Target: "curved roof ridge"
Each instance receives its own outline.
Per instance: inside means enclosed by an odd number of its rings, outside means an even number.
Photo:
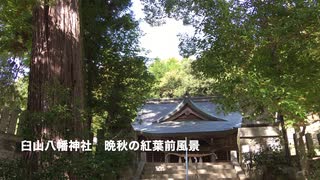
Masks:
[[[182,101],[187,97],[183,97],[179,98],[156,98],[150,99],[145,102],[147,104],[155,104],[172,103],[177,103]],[[219,96],[205,96],[189,97],[188,95],[188,99],[189,98],[194,102],[207,102],[212,100],[216,98],[222,98]]]
[[[189,105],[191,109],[198,113],[202,116],[206,118],[207,120],[212,121],[227,121],[227,120],[216,117],[204,111],[195,104],[192,99],[188,96],[185,96],[182,101],[170,112],[166,115],[158,119],[153,123],[159,123],[163,122],[167,120],[173,116],[182,109],[186,106]],[[208,97],[207,99],[209,99]]]

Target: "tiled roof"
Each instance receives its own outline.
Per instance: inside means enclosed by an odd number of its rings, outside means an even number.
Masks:
[[[209,98],[191,98],[190,103],[194,105],[197,109],[202,111],[202,113],[207,114],[207,120],[200,120],[194,119],[179,121],[163,121],[169,116],[182,106],[186,99],[168,99],[152,100],[143,105],[137,116],[136,120],[131,124],[134,130],[142,133],[157,134],[193,133],[218,132],[230,130],[241,126],[242,118],[241,114],[237,112],[230,113],[226,114],[218,111],[218,105],[211,102]],[[212,121],[212,117],[217,119]]]

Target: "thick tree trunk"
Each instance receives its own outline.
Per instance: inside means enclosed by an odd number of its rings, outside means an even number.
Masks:
[[[33,35],[32,50],[30,66],[29,88],[28,101],[28,110],[29,114],[49,112],[57,105],[62,105],[66,106],[71,115],[69,119],[62,122],[50,122],[44,119],[31,126],[34,139],[51,138],[68,138],[73,139],[83,137],[86,125],[81,116],[84,106],[82,59],[82,50],[80,30],[79,5],[79,0],[47,0],[39,2],[34,8],[33,15]],[[39,161],[37,155],[32,154],[32,161]],[[29,119],[29,123],[33,123],[33,119]],[[61,117],[55,117],[57,120]]]

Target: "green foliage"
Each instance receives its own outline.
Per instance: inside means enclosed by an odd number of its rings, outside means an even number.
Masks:
[[[152,77],[147,71],[146,67],[142,58],[126,58],[121,60],[115,61],[115,59],[109,60],[112,62],[106,62],[109,66],[105,67],[103,72],[104,76],[103,79],[93,92],[94,94],[94,100],[96,103],[95,108],[95,112],[100,116],[105,118],[105,122],[104,126],[108,129],[108,132],[112,134],[112,132],[118,133],[120,129],[121,130],[127,130],[131,128],[130,124],[132,120],[136,115],[137,108],[142,104],[146,97],[151,87]]]
[[[141,34],[138,28],[138,22],[133,19],[132,14],[129,10],[131,3],[129,0],[114,1],[103,1],[97,0],[95,1],[82,1],[81,7],[82,15],[82,26],[84,41],[84,47],[87,77],[86,85],[87,89],[87,112],[88,120],[93,120],[93,130],[96,135],[98,129],[102,129],[110,135],[129,128],[132,120],[135,116],[137,109],[143,102],[146,98],[151,86],[153,79],[145,65],[146,59],[137,55],[140,52],[138,38]]]
[[[192,61],[188,59],[179,60],[173,58],[164,60],[157,59],[150,65],[149,70],[154,76],[157,82],[154,85],[150,96],[155,98],[164,97],[179,97],[183,96],[187,92],[191,95],[196,96],[213,95],[211,90],[210,92],[210,88],[215,82],[211,79],[206,79],[201,76],[195,76],[191,69],[191,65]]]
[[[31,23],[32,20],[31,11],[33,5],[33,1],[0,0],[0,76],[0,90],[1,94],[0,101],[0,121],[10,121],[14,122],[17,120],[11,118],[19,118],[20,112],[26,108],[26,82],[27,78],[24,78],[25,74],[24,73],[31,46],[31,40],[32,36]],[[9,113],[12,115],[8,117]]]
[[[150,14],[150,21],[155,21],[162,16],[172,16],[194,26],[196,31],[193,37],[186,36],[182,39],[180,48],[184,55],[196,55],[197,59],[193,64],[195,70],[206,77],[216,79],[216,84],[212,87],[216,93],[226,97],[220,100],[228,110],[240,109],[249,116],[253,116],[268,112],[270,116],[275,112],[279,112],[285,115],[286,120],[296,125],[303,123],[307,113],[320,111],[318,93],[320,89],[319,82],[320,57],[319,24],[319,14],[320,8],[319,4],[313,1],[212,1],[208,0],[202,1],[153,1],[143,0],[146,4],[145,10]]]
[[[15,106],[17,105],[16,101],[20,101],[16,91],[15,84],[15,80],[19,72],[18,67],[19,66],[14,59],[11,59],[7,60],[7,57],[1,56],[0,57],[0,89],[2,93],[2,95],[0,98],[0,107],[6,107]]]
[[[73,138],[68,135],[72,134],[72,128],[71,124],[72,120],[72,108],[68,104],[70,101],[70,94],[69,90],[57,82],[53,82],[52,84],[47,84],[42,87],[46,90],[46,94],[43,94],[43,98],[47,101],[47,105],[42,112],[31,112],[27,110],[24,111],[21,116],[21,121],[19,125],[19,135],[25,138],[25,139],[34,140],[35,138],[40,136],[40,134],[35,134],[34,127],[40,128],[46,129],[46,133],[40,132],[42,138],[49,139],[53,139],[58,137]]]
[[[10,121],[15,123],[22,110],[26,109],[26,89],[22,88],[26,86],[25,78],[20,78],[17,76],[24,72],[23,71],[24,66],[16,59],[8,57],[8,54],[3,53],[0,57],[0,90],[1,94],[0,101],[0,121],[6,122]],[[14,133],[14,130],[10,130],[6,132]]]
[[[314,161],[310,161],[310,175],[309,173],[310,177],[308,177],[312,180],[316,180],[319,179],[320,175],[320,160],[312,160]]]
[[[76,176],[82,179],[110,179],[110,180],[119,178],[122,175],[121,172],[124,172],[126,168],[129,168],[131,164],[128,164],[128,162],[132,161],[132,155],[127,152],[121,153],[115,152],[111,154],[107,152],[102,154],[89,154],[81,155],[81,158],[69,158],[71,157],[66,158],[64,157],[54,160],[53,164],[49,167],[42,170],[33,176],[37,177],[39,179],[69,179],[65,176],[65,172],[67,171]]]
[[[25,169],[21,166],[23,162],[20,160],[13,160],[5,159],[0,161],[0,179],[8,180],[15,179],[24,179],[26,173]]]
[[[253,178],[258,179],[259,179],[259,177],[263,179],[276,179],[280,180],[291,179],[295,179],[295,173],[298,167],[294,166],[288,166],[287,161],[287,160],[284,153],[280,148],[274,147],[270,147],[266,149],[264,149],[256,153],[251,154],[251,159],[249,153],[244,154],[245,160],[245,161],[250,162],[252,162],[251,167],[251,174]]]
[[[256,119],[261,116],[266,120],[272,120],[275,112],[283,115],[286,124],[291,124],[297,128],[307,125],[306,118],[307,113],[315,113],[320,111],[319,99],[320,85],[320,32],[319,28],[320,24],[319,17],[320,7],[318,1],[296,1],[292,0],[286,1],[281,0],[277,1],[242,1],[238,0],[232,1],[220,0],[216,1],[206,0],[200,1],[194,0],[188,1],[158,0],[143,0],[145,4],[145,9],[148,13],[147,17],[153,23],[165,16],[174,17],[194,26],[196,30],[194,36],[183,36],[180,45],[181,51],[184,56],[194,55],[198,58],[193,64],[193,70],[209,78],[213,78],[216,82],[212,88],[217,94],[226,98],[217,99],[218,103],[222,104],[225,111],[233,111],[237,110],[243,112],[245,118]],[[302,140],[298,149],[304,174],[307,174],[307,164],[304,153],[304,145]]]
[[[69,179],[65,173],[68,172],[73,175],[81,179],[88,180],[110,179],[111,180],[119,179],[128,168],[132,168],[134,164],[128,164],[128,162],[132,162],[134,156],[129,152],[112,152],[112,154],[109,152],[103,152],[105,153],[95,154],[89,153],[83,154],[79,157],[75,158],[68,156],[64,156],[61,154],[55,154],[55,156],[60,158],[51,159],[50,162],[50,166],[47,166],[32,174],[30,177],[33,179],[42,179],[46,180],[53,179]],[[27,176],[27,164],[22,160],[8,160],[0,162],[0,179],[8,180],[19,179],[25,179]],[[49,159],[42,158],[41,163],[48,162]]]
[[[181,64],[177,59],[173,58],[172,58],[165,60],[155,59],[155,60],[151,65],[149,68],[149,71],[154,75],[156,79],[160,79],[165,76],[166,73],[168,72],[178,70],[176,71],[181,71],[182,67],[181,68]]]
[[[32,19],[32,10],[33,6],[36,1],[34,0],[1,0],[0,3],[0,51],[1,52],[7,51],[11,53],[15,56],[22,56],[29,51],[31,47],[32,29],[31,25]]]
[[[104,138],[116,137],[120,138],[133,136],[127,131],[131,128],[130,124],[138,108],[147,97],[153,81],[153,77],[147,70],[145,63],[146,59],[137,55],[140,53],[138,38],[141,34],[138,28],[138,22],[134,20],[129,9],[131,0],[113,0],[109,1],[99,0],[92,1],[81,1],[81,31],[83,39],[83,49],[85,69],[87,109],[85,113],[89,126],[96,134],[99,128],[105,131]],[[31,50],[32,16],[32,9],[37,0],[25,1],[8,0],[8,1],[0,0],[0,49],[1,59],[0,90],[6,93],[0,99],[0,103],[12,108],[18,106],[22,109],[26,108],[25,98],[27,86],[26,82],[27,78],[17,80],[15,71],[17,62],[11,65],[11,61],[18,59],[27,65]],[[41,152],[39,160],[41,164],[31,177],[35,179],[65,179],[65,173],[73,174],[82,179],[118,179],[121,174],[130,164],[134,160],[129,152],[113,153],[89,153],[85,155],[74,155],[49,152]],[[22,136],[29,140],[33,140],[40,135],[35,135],[33,130],[42,126],[46,132],[40,137],[51,139],[57,137],[72,139],[69,135],[73,128],[70,126],[73,113],[68,105],[70,98],[70,90],[64,88],[54,82],[45,86],[44,96],[48,106],[39,108],[44,112],[31,113],[25,110],[20,126]],[[29,176],[23,171],[28,169],[30,164],[26,165],[23,161],[1,166],[6,168],[0,178],[12,179],[22,179]],[[54,1],[45,1],[49,6],[54,5]],[[16,98],[11,101],[12,95]]]

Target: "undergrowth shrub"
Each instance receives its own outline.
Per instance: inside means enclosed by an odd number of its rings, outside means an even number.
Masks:
[[[295,177],[296,163],[292,161],[290,165],[285,157],[285,153],[278,147],[268,147],[270,148],[263,149],[255,153],[246,153],[244,157],[245,157],[245,161],[250,162],[250,174],[252,175],[252,179],[277,180],[281,180],[294,179]]]
[[[98,180],[103,179],[112,180],[118,179],[123,176],[123,172],[132,167],[133,163],[133,156],[131,152],[104,152],[95,154],[89,153],[78,156],[62,156],[54,160],[50,161],[50,164],[46,165],[42,165],[42,168],[35,172],[31,176],[33,180],[44,180],[59,179],[57,180],[69,179],[66,175],[66,173],[71,174],[82,180]],[[25,179],[27,171],[25,170],[28,168],[23,158],[18,160],[8,160],[0,161],[0,180],[8,180]],[[45,164],[44,162],[41,163]]]
[[[319,180],[320,178],[320,159],[316,160],[309,161],[310,166],[309,177],[310,180]]]

